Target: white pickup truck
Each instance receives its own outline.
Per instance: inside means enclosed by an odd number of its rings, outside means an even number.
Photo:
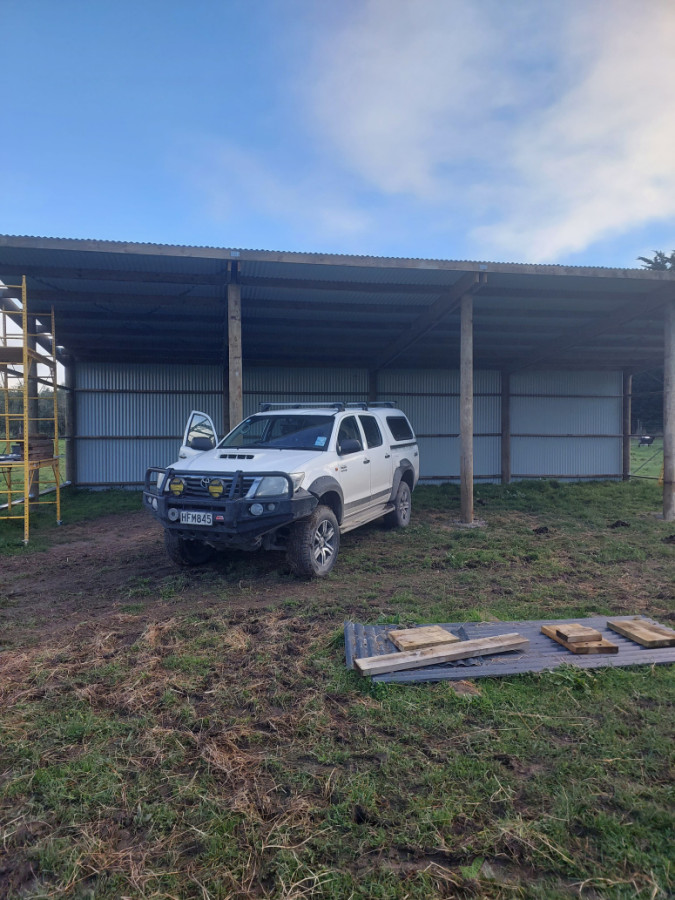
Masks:
[[[304,577],[327,576],[336,562],[341,534],[381,517],[392,527],[407,527],[411,513],[411,495],[419,479],[418,443],[405,414],[390,403],[337,403],[316,404],[262,403],[258,413],[248,417],[219,442],[210,416],[193,410],[188,421],[178,461],[168,468],[149,468],[145,478],[144,505],[164,526],[167,553],[180,566],[208,563],[218,548],[285,550],[292,571]]]

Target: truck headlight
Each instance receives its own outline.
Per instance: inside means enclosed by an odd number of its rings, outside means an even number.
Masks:
[[[256,497],[271,496],[278,496],[288,494],[289,485],[287,479],[280,476],[264,476],[261,480],[255,494]]]
[[[181,478],[177,477],[173,477],[169,483],[169,488],[171,492],[174,496],[180,496],[184,491],[185,487],[185,483]]]
[[[211,497],[215,499],[219,499],[222,495],[224,491],[224,487],[222,481],[218,479],[215,479],[210,482],[208,487],[208,491]]]
[[[305,476],[305,472],[299,472],[297,473],[292,473],[290,476],[292,480],[293,484],[293,492],[297,491],[300,487],[303,481]]]

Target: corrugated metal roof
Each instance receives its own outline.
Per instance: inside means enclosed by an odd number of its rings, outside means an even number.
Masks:
[[[241,282],[244,363],[371,366],[398,337],[414,330],[422,315],[468,273],[487,273],[474,295],[474,354],[477,367],[496,368],[558,362],[560,367],[572,367],[586,360],[595,368],[652,365],[660,359],[662,344],[660,311],[653,302],[664,284],[675,286],[674,273],[597,268],[323,254],[60,239],[0,236],[0,277],[10,281],[27,274],[31,307],[38,311],[55,306],[58,342],[79,359],[120,360],[127,362],[222,362],[225,353],[226,317],[226,285],[229,270]],[[435,317],[416,342],[399,350],[392,362],[399,368],[446,368],[456,362],[459,346],[459,314],[455,311]],[[640,319],[638,329],[610,319],[625,306]],[[601,336],[583,337],[603,316],[609,318]],[[559,336],[567,337],[566,346],[550,348]],[[570,351],[569,328],[579,336]]]
[[[152,255],[212,258],[245,260],[249,257],[262,257],[271,261],[281,257],[302,258],[314,263],[320,263],[325,260],[340,260],[373,261],[379,263],[447,265],[456,265],[461,268],[489,266],[500,266],[527,269],[554,270],[559,273],[581,273],[594,271],[610,273],[637,273],[651,277],[668,280],[668,273],[652,271],[637,267],[622,268],[577,266],[565,264],[535,264],[500,261],[413,257],[387,257],[364,254],[318,253],[310,251],[270,250],[247,248],[226,248],[209,245],[183,245],[84,238],[58,238],[46,236],[16,235],[0,235],[0,246],[7,244],[18,246],[55,248],[66,250],[92,252],[98,250],[111,254],[117,252],[122,256],[143,254]]]

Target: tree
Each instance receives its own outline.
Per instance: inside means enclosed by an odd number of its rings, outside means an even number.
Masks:
[[[663,369],[657,369],[649,372],[640,373],[634,377],[632,389],[633,397],[632,404],[633,432],[638,421],[646,431],[663,431]],[[643,268],[658,271],[675,271],[675,250],[668,255],[662,251],[654,251],[654,258],[640,257],[636,258],[643,263]]]
[[[659,271],[670,270],[675,270],[675,251],[671,251],[670,256],[661,251],[654,251],[655,254],[653,258],[641,257],[636,258],[643,263],[643,268]]]

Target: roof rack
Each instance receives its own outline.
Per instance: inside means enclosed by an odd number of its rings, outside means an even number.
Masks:
[[[346,405],[342,402],[261,402],[259,405],[259,411],[264,412],[277,409],[301,409],[310,407],[315,408],[334,409],[337,411],[344,411]]]
[[[260,402],[259,407],[259,412],[265,412],[273,410],[313,408],[329,409],[333,409],[337,411],[343,411],[346,409],[356,409],[367,410],[377,408],[387,408],[394,409],[398,407],[395,401],[352,401],[348,402],[338,401],[323,401],[303,402],[293,401],[291,402]]]
[[[397,404],[393,401],[357,401],[345,403],[347,408],[369,410],[367,409],[382,408],[389,408],[393,409],[397,408]]]

